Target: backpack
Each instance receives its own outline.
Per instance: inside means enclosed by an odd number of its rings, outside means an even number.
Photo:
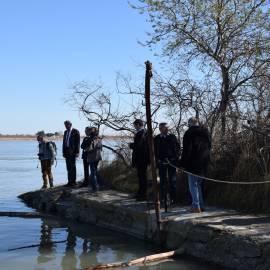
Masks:
[[[56,160],[57,152],[57,147],[55,142],[53,141],[48,141],[50,142],[46,142],[48,143],[46,144],[49,149],[49,145],[53,145],[52,146],[55,152],[55,160],[56,162],[55,167],[57,164],[57,158]]]
[[[50,141],[48,142],[47,143],[48,148],[50,144],[51,145],[52,145],[53,148],[57,156],[57,147],[55,142],[54,141]]]

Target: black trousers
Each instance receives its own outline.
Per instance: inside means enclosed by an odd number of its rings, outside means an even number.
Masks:
[[[72,184],[76,183],[76,157],[74,156],[69,156],[71,157],[66,157],[66,166],[68,174],[68,183],[72,183]]]
[[[145,196],[147,193],[147,165],[143,165],[139,166],[136,166],[138,179],[138,183],[139,187],[138,191],[138,195]]]
[[[89,162],[88,164],[87,159],[83,159],[84,175],[84,183],[88,184],[90,183],[89,179],[90,181],[89,177],[90,179],[89,170]]]

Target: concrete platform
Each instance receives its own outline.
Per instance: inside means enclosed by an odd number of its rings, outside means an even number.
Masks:
[[[270,216],[261,216],[243,215],[234,211],[211,208],[206,208],[205,212],[201,214],[191,214],[188,207],[174,207],[166,214],[162,209],[162,242],[167,249],[184,248],[186,254],[233,269],[264,270],[270,270]],[[122,232],[144,240],[159,243],[157,229],[153,204],[142,201],[138,202],[131,195],[111,190],[106,190],[93,193],[87,188],[79,188],[71,189],[60,186],[46,191],[35,191],[26,193],[19,196],[26,204],[40,210],[47,212],[54,213],[65,218],[81,222],[94,224],[103,227]]]

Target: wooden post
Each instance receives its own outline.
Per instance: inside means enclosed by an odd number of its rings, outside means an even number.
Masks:
[[[161,242],[160,227],[161,223],[160,210],[159,186],[157,179],[156,165],[155,160],[154,150],[153,131],[152,127],[151,102],[150,86],[150,82],[152,75],[152,65],[153,64],[148,61],[145,62],[146,67],[145,80],[145,97],[146,111],[147,129],[148,143],[149,149],[150,163],[151,167],[152,177],[154,183],[155,201],[155,209],[157,225],[158,235]]]

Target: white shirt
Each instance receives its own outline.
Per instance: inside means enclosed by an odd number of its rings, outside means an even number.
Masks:
[[[69,147],[70,138],[71,134],[72,128],[69,130],[67,130],[66,141],[66,146]]]

